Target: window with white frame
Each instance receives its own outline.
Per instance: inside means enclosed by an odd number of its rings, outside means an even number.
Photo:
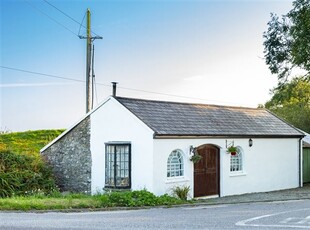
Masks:
[[[170,153],[170,154],[167,161],[167,177],[176,177],[183,176],[184,174],[184,166],[183,155],[181,150],[175,150]]]
[[[237,151],[235,155],[230,155],[230,172],[242,172],[243,170],[243,153],[240,147],[237,147]]]

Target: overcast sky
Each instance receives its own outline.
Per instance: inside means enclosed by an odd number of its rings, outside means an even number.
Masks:
[[[148,0],[132,1],[92,1],[80,0],[76,1],[50,0],[1,0],[1,105],[1,130],[21,131],[26,130],[68,128],[85,114],[85,65],[86,41],[77,37],[85,34],[85,28],[81,24],[87,8],[92,12],[92,31],[104,38],[95,42],[95,70],[97,86],[95,104],[99,103],[111,94],[110,81],[119,82],[117,95],[126,97],[240,106],[253,107],[266,102],[270,97],[269,90],[277,85],[276,76],[271,75],[263,60],[263,33],[267,28],[267,23],[270,19],[270,13],[274,12],[279,15],[286,14],[291,8],[292,1],[235,0],[209,1]],[[68,78],[77,80],[65,80],[60,78]],[[41,75],[28,72],[47,74]],[[24,72],[12,69],[28,71]]]

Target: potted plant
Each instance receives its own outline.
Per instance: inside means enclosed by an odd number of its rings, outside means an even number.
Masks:
[[[191,156],[190,160],[194,163],[198,163],[202,158],[202,156],[198,154],[193,154],[195,155]]]
[[[237,147],[233,146],[230,146],[227,148],[227,152],[234,156],[234,154],[235,156],[238,150]]]

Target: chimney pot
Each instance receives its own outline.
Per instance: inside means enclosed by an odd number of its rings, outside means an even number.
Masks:
[[[116,89],[118,82],[111,82],[113,87],[112,96],[115,97],[116,97]]]

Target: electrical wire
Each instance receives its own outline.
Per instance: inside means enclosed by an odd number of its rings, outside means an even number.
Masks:
[[[81,24],[79,22],[67,14],[63,11],[58,8],[46,0],[42,0],[45,2],[49,5],[51,6],[57,10],[70,19],[78,24]]]
[[[97,86],[95,78],[93,79],[94,83],[94,86],[95,96],[97,104],[96,105],[98,104],[98,94],[97,87],[95,86]],[[93,99],[94,101],[94,98]]]
[[[86,16],[86,12],[85,12],[82,20],[80,24],[78,35],[80,38],[80,31],[82,26],[85,27],[82,25]]]
[[[78,37],[79,37],[78,34],[77,34],[73,31],[71,30],[67,27],[50,16],[38,8],[34,5],[32,4],[27,0],[24,1],[27,3],[36,10],[42,14],[47,17],[54,22],[68,31]]]
[[[151,94],[167,96],[179,98],[197,100],[206,101],[220,103],[230,104],[234,104],[236,103],[229,102],[205,99],[203,98],[191,97],[179,95],[164,93],[151,91],[138,89],[125,87],[118,86],[118,88],[127,90],[132,91],[141,92]],[[2,68],[16,71],[23,72],[31,74],[39,75],[48,77],[61,79],[66,80],[79,82],[83,83],[87,82],[85,80],[81,80],[54,75],[37,72],[20,69],[11,67],[4,66],[0,66]],[[99,83],[95,83],[95,85],[99,85],[111,88],[110,84]]]
[[[44,0],[42,0],[52,7],[57,10],[64,15],[70,19],[74,22],[83,27],[86,29],[86,27],[79,22],[63,11],[54,5],[49,2],[50,1]],[[94,32],[91,30],[91,33],[95,34],[96,36],[100,36]],[[85,14],[84,17],[85,19]]]
[[[92,74],[92,82],[91,80],[92,86],[92,99],[91,104],[92,102],[91,107],[91,109],[93,109],[94,101],[94,82],[95,78],[94,65],[94,44],[92,47],[91,53],[92,51],[91,64],[92,68],[91,66]]]
[[[73,81],[85,83],[85,81],[84,80],[80,80],[72,78],[70,78],[54,75],[48,74],[37,72],[25,70],[11,67],[4,66],[0,66],[2,68],[16,71],[32,74],[44,76],[52,78],[55,78],[60,79]]]
[[[185,96],[172,94],[157,92],[144,90],[131,88],[124,87],[118,86],[118,88],[127,90],[141,92],[151,94],[161,95],[165,96],[169,96],[179,98],[190,99],[194,100],[209,101],[220,103],[226,103],[233,104],[232,102],[228,102],[213,100],[206,99],[202,98],[192,97]]]

